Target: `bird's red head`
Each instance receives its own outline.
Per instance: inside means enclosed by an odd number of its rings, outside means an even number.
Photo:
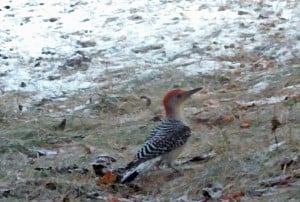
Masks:
[[[195,88],[197,89],[189,90],[189,91],[181,89],[175,89],[168,91],[165,95],[163,99],[163,105],[165,109],[167,117],[168,116],[175,116],[175,118],[180,111],[180,108],[183,102],[193,94],[202,89],[203,88]]]
[[[173,99],[177,99],[176,98],[179,100],[186,91],[187,90],[179,89],[174,89],[169,91],[168,91],[165,95],[163,99],[163,106],[165,107],[167,106],[169,101]]]

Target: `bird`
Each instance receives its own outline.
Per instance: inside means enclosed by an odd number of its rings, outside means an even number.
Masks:
[[[139,174],[147,170],[158,160],[159,163],[163,163],[177,171],[179,171],[173,167],[173,161],[179,156],[187,142],[191,134],[191,128],[186,124],[183,112],[183,103],[194,94],[202,89],[201,87],[190,90],[176,89],[168,91],[164,96],[162,102],[165,112],[165,117],[161,119],[159,123],[152,129],[149,135],[146,139],[144,143],[137,152],[134,160],[129,163],[126,167],[120,179],[121,183],[129,183],[133,181]]]

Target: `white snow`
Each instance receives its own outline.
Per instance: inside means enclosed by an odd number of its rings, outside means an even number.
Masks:
[[[281,141],[283,142],[276,143],[269,146],[268,151],[271,152],[277,149],[286,143],[285,141]]]
[[[270,84],[266,81],[261,81],[263,82],[260,82],[254,85],[253,88],[249,89],[248,92],[251,93],[258,93],[266,89],[269,85]]]
[[[264,5],[259,7],[258,1],[241,2],[223,1],[182,1],[142,0],[88,0],[84,1],[74,0],[65,1],[55,0],[48,1],[16,0],[10,1],[1,1],[0,8],[1,27],[0,32],[0,86],[2,94],[9,93],[13,91],[33,92],[32,100],[39,100],[43,98],[56,97],[75,92],[81,89],[91,88],[104,84],[96,80],[107,71],[132,67],[137,67],[137,74],[148,75],[162,67],[172,67],[182,70],[188,74],[195,74],[215,71],[225,66],[215,58],[221,55],[235,56],[240,50],[237,48],[224,49],[224,45],[235,44],[235,47],[242,47],[246,51],[253,51],[255,48],[271,44],[265,39],[279,31],[277,26],[268,31],[262,31],[262,19],[258,19],[260,7],[263,14],[267,16],[266,22],[279,21],[287,44],[278,43],[270,48],[261,51],[261,54],[277,56],[276,60],[282,63],[300,53],[300,40],[298,39],[300,31],[300,5],[295,1],[287,1],[283,0],[275,1],[267,0],[263,1]],[[80,69],[83,66],[62,68],[67,60],[73,56],[76,51],[82,51],[91,59],[86,70]],[[96,46],[84,47],[79,45],[77,41],[88,41],[95,42]],[[253,87],[252,91],[257,92],[267,87],[265,83],[260,83]],[[145,50],[145,47],[161,45],[161,48]],[[249,12],[245,15],[239,15],[238,11]],[[48,76],[58,77],[51,81]],[[20,87],[21,82],[25,83],[26,87]],[[121,83],[118,79],[114,79],[115,83]],[[9,10],[4,6],[10,6]],[[212,49],[208,50],[209,45]]]
[[[247,107],[248,106],[259,106],[269,104],[274,104],[279,103],[285,100],[287,96],[276,96],[268,98],[263,98],[259,100],[247,101],[236,101],[237,104],[243,106]]]

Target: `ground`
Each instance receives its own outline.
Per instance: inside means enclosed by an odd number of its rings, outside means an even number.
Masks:
[[[0,162],[0,201],[203,201],[211,197],[221,201],[298,201],[300,197],[300,41],[300,3],[296,1],[281,0],[213,1],[127,1],[123,3],[116,1],[38,1],[11,1],[1,4],[0,13],[3,23],[0,34],[0,97]],[[180,174],[166,168],[156,169],[141,176],[131,185],[123,185],[113,182],[106,184],[95,175],[92,163],[97,156],[105,154],[117,160],[111,164],[112,169],[122,168],[134,158],[135,153],[159,118],[163,115],[161,100],[167,90],[178,87],[188,89],[203,87],[201,91],[193,96],[185,105],[185,113],[192,132],[188,147],[184,151],[177,163],[182,170]],[[202,155],[212,150],[216,154],[209,159],[181,164],[186,160]],[[218,186],[219,194],[206,191]]]

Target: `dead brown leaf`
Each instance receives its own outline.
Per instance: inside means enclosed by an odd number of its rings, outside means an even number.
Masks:
[[[236,76],[241,76],[241,70],[236,70],[232,73]]]
[[[232,82],[231,82],[227,85],[227,89],[232,89],[237,88],[237,84],[236,84]]]
[[[63,119],[60,124],[59,124],[57,128],[58,130],[62,130],[62,132],[65,128],[66,124],[66,119]]]
[[[274,62],[271,60],[266,59],[262,58],[260,58],[260,59],[253,63],[253,66],[255,70],[261,70],[270,68],[274,66]]]
[[[300,169],[296,170],[293,171],[293,176],[296,178],[300,178]]]
[[[87,154],[92,154],[94,149],[93,147],[92,149],[92,147],[88,145],[84,145],[84,149]]]
[[[271,129],[273,135],[274,135],[275,142],[277,145],[278,141],[275,133],[276,131],[276,129],[282,125],[280,121],[278,120],[276,116],[274,116],[271,121],[272,128]]]
[[[120,202],[120,200],[118,198],[114,197],[107,199],[107,202]]]
[[[296,95],[298,96],[294,96],[293,99],[294,99],[298,102],[300,102],[300,95]]]
[[[227,124],[233,121],[234,119],[234,118],[233,114],[224,114],[226,115],[222,115],[214,122],[216,123],[223,124]]]
[[[163,117],[163,115],[158,115],[156,116],[155,116],[150,120],[156,122],[160,121]]]
[[[280,121],[278,120],[276,116],[274,116],[271,120],[272,130],[271,128],[272,132],[273,134],[279,126],[280,127],[282,125]]]
[[[218,100],[210,99],[209,100],[205,100],[203,103],[204,106],[207,106],[213,108],[217,108],[217,109],[221,107],[219,106],[221,106],[219,101]]]
[[[236,192],[225,194],[223,194],[220,198],[221,200],[230,201],[239,201],[244,195],[245,197],[245,192],[243,191],[239,191],[241,192]]]
[[[202,118],[196,117],[194,120],[198,123],[200,123],[208,126],[208,127],[224,125],[228,124],[234,121],[235,117],[233,113],[228,113],[224,114],[221,114],[219,117],[215,118],[207,117],[209,118]]]
[[[70,202],[71,201],[69,196],[67,195],[63,198],[63,202]]]
[[[145,96],[141,96],[140,99],[142,99],[146,100],[146,106],[150,106],[151,104],[151,99],[149,97]]]
[[[241,122],[240,127],[243,128],[249,128],[251,124],[252,121],[249,119],[245,119]]]
[[[251,102],[247,103],[243,103],[239,101],[235,101],[235,102],[238,106],[239,109],[244,110],[248,110],[249,108],[256,107],[256,104],[254,103],[249,103]]]

